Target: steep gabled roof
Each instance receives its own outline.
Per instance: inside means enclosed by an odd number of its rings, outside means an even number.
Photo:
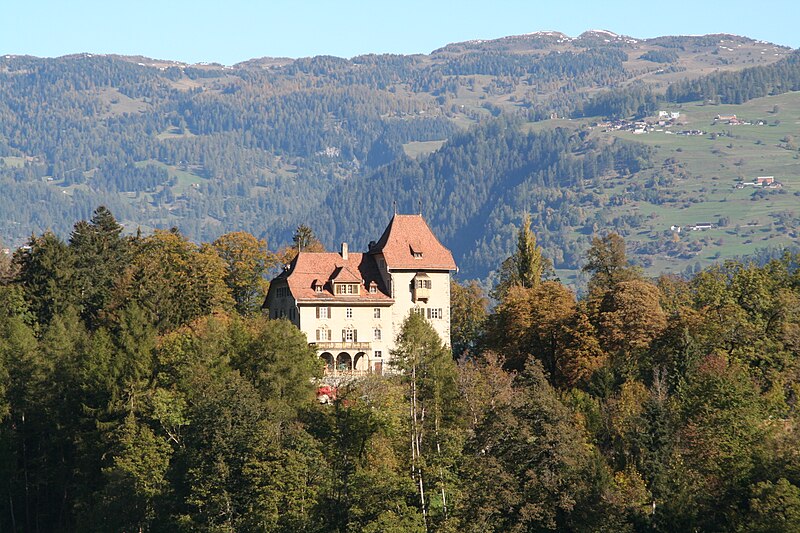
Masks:
[[[341,266],[336,269],[331,277],[332,280],[336,282],[346,282],[351,283],[358,282],[362,282],[363,278],[355,273],[353,271],[349,266]]]
[[[453,272],[457,268],[451,252],[440,243],[421,215],[401,215],[395,214],[380,239],[370,250],[371,255],[382,253],[389,269],[449,270]]]
[[[314,300],[327,301],[334,300],[363,301],[392,301],[383,283],[374,258],[366,254],[358,253],[349,253],[347,261],[338,253],[322,253],[300,252],[285,271],[280,274],[277,279],[285,279],[294,298],[298,300]],[[350,283],[356,282],[363,283],[367,288],[373,280],[377,285],[378,290],[375,294],[362,289],[359,295],[334,295],[331,291],[332,287],[328,286],[324,280],[332,280]],[[322,292],[317,292],[314,288],[315,283],[325,286]]]

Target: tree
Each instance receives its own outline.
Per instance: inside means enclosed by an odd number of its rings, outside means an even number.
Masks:
[[[517,286],[528,288],[536,288],[541,281],[543,276],[551,270],[552,266],[549,260],[542,256],[542,248],[537,245],[535,235],[530,228],[531,223],[530,216],[527,212],[523,219],[522,225],[517,234],[517,241],[515,253],[504,261],[499,269],[500,279],[492,294],[495,299],[502,299],[510,287]]]
[[[562,382],[558,372],[565,347],[565,328],[576,311],[576,303],[574,294],[559,282],[545,281],[532,288],[513,286],[507,291],[503,300],[490,318],[487,337],[487,342],[491,348],[505,355],[507,367],[519,371],[523,369],[531,357],[540,360],[553,383]]]
[[[122,425],[115,432],[111,464],[103,469],[106,485],[102,492],[100,509],[96,516],[94,512],[87,521],[94,522],[98,531],[110,528],[121,531],[150,530],[156,517],[156,507],[158,500],[164,497],[169,489],[169,483],[166,477],[172,450],[166,441],[160,438],[145,424],[137,420],[133,413],[129,413]]]
[[[52,232],[45,232],[41,237],[32,236],[28,243],[28,248],[18,250],[13,257],[19,269],[18,279],[24,289],[26,298],[39,324],[47,324],[52,317],[63,312],[69,307],[77,304],[78,298],[74,257],[67,245]]]
[[[210,245],[204,245],[199,247],[187,240],[176,231],[157,231],[153,234],[135,243],[131,263],[117,280],[109,307],[112,316],[133,302],[150,315],[160,330],[175,328],[193,319],[217,310],[229,309],[234,304],[230,291],[225,283],[226,265]]]
[[[582,311],[578,311],[565,323],[563,331],[563,342],[564,346],[562,356],[557,360],[558,375],[562,385],[568,387],[581,386],[585,388],[589,383],[594,373],[607,363],[607,356],[600,344],[595,327],[591,323],[588,316]]]
[[[689,375],[685,386],[681,388],[679,398],[679,412],[681,424],[678,434],[680,471],[673,471],[672,477],[679,475],[688,484],[686,501],[665,501],[662,510],[665,517],[687,511],[677,511],[676,507],[692,502],[696,514],[689,517],[696,529],[731,529],[730,521],[734,518],[725,510],[737,507],[742,486],[746,486],[753,475],[759,458],[764,456],[763,447],[773,427],[764,424],[765,416],[763,400],[743,367],[735,363],[731,363],[723,353],[714,353],[707,356]]]
[[[90,222],[82,221],[76,223],[70,237],[69,246],[75,258],[76,282],[78,286],[83,317],[89,327],[93,328],[99,325],[98,318],[110,300],[114,282],[128,262],[130,250],[128,241],[121,237],[122,227],[107,208],[101,206],[96,209]]]
[[[601,302],[597,324],[600,340],[605,349],[614,355],[615,364],[624,374],[637,375],[639,368],[639,356],[647,349],[655,338],[663,332],[667,325],[666,316],[660,304],[660,293],[656,285],[640,280],[620,281],[607,292]]]
[[[276,254],[281,264],[288,264],[296,257],[299,252],[325,252],[325,248],[316,236],[311,228],[304,224],[300,224],[296,229],[292,239],[293,245],[282,248]]]
[[[458,369],[459,386],[465,409],[468,413],[470,427],[473,431],[488,416],[493,416],[494,411],[511,400],[513,393],[512,385],[514,374],[505,370],[503,357],[494,352],[489,351],[482,353],[480,358],[460,358]]]
[[[465,286],[453,280],[450,289],[451,343],[454,357],[459,358],[463,355],[469,353],[474,354],[482,336],[487,315],[488,302],[477,282],[473,281]]]
[[[615,233],[610,233],[601,238],[593,237],[592,244],[586,254],[586,262],[582,269],[585,272],[591,273],[592,277],[589,283],[590,298],[600,296],[606,291],[611,290],[617,283],[637,278],[639,274],[629,264],[626,256],[624,239]]]
[[[573,530],[577,525],[573,512],[579,510],[590,515],[588,498],[594,477],[591,446],[586,442],[583,430],[576,424],[574,415],[560,402],[556,392],[548,382],[538,362],[530,363],[516,379],[513,394],[476,428],[474,438],[467,443],[468,456],[465,466],[465,507],[463,521],[470,531],[520,531]]]
[[[779,531],[789,533],[800,533],[800,489],[784,478],[780,478],[776,483],[768,481],[761,482],[752,487],[746,524],[743,530],[755,533],[766,533]]]
[[[402,380],[406,384],[409,410],[410,462],[412,478],[418,490],[419,506],[427,528],[434,524],[446,523],[450,517],[448,494],[452,489],[448,482],[455,458],[448,451],[449,445],[457,441],[459,433],[460,404],[455,363],[449,350],[443,345],[440,337],[429,323],[419,314],[412,312],[403,324],[392,355],[396,365],[402,372]]]
[[[281,479],[271,474],[279,471],[279,444],[275,424],[269,421],[265,407],[254,387],[237,372],[227,372],[217,375],[208,368],[196,366],[188,383],[189,417],[193,422],[187,427],[185,439],[186,445],[181,458],[185,471],[179,493],[183,500],[179,522],[187,529],[207,531],[270,530],[277,529]]]
[[[318,378],[321,374],[321,363],[314,350],[310,347],[304,333],[299,330],[288,320],[271,320],[264,316],[252,318],[242,323],[234,323],[231,328],[231,335],[234,339],[235,352],[232,356],[232,366],[240,371],[254,386],[276,419],[292,419],[295,415],[294,411],[313,399],[312,378]]]
[[[0,285],[3,285],[9,282],[13,277],[13,267],[10,255],[6,254],[3,250],[2,245],[2,241],[0,241]]]
[[[257,239],[249,233],[243,232],[234,232],[223,235],[214,241],[212,245],[226,264],[227,270],[225,281],[231,291],[236,310],[240,313],[246,315],[257,311],[263,302],[268,285],[265,276],[270,268],[275,264],[276,258],[268,251],[266,241]]]

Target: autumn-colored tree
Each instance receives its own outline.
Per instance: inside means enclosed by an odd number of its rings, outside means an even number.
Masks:
[[[590,321],[588,316],[581,310],[577,310],[563,327],[563,350],[557,361],[557,375],[562,384],[567,387],[581,386],[585,388],[589,383],[594,373],[607,363],[607,355],[600,345],[596,329]]]
[[[658,288],[651,283],[639,280],[621,281],[605,294],[601,303],[597,321],[599,337],[605,350],[612,353],[616,366],[624,375],[635,375],[639,370],[639,357],[650,345],[655,338],[663,332],[667,324],[666,316],[660,304],[660,294]]]
[[[246,232],[234,232],[223,235],[211,244],[226,264],[226,272],[225,281],[231,291],[236,310],[242,314],[250,314],[258,310],[263,302],[268,286],[268,282],[265,276],[270,268],[275,264],[276,258],[268,251],[266,241],[258,239]]]
[[[576,303],[574,294],[560,283],[553,281],[545,281],[532,288],[517,286],[511,286],[493,314],[489,323],[488,343],[491,348],[505,355],[507,367],[517,370],[524,368],[530,356],[540,360],[553,381],[559,381],[558,370],[565,346],[565,328],[576,311]]]
[[[617,283],[634,279],[639,277],[638,271],[629,265],[625,249],[625,243],[622,237],[615,233],[610,233],[602,237],[594,237],[591,246],[587,252],[586,262],[582,270],[592,275],[589,285],[590,299],[602,298],[603,294],[613,288]]]

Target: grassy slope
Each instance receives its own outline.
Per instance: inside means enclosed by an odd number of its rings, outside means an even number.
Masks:
[[[800,211],[800,154],[796,148],[790,149],[783,140],[788,136],[800,140],[800,93],[788,93],[783,95],[757,99],[741,105],[704,106],[696,104],[688,104],[674,108],[680,111],[685,125],[673,129],[696,129],[708,132],[705,136],[678,136],[659,131],[637,136],[630,132],[594,133],[598,135],[614,135],[627,140],[654,146],[657,168],[642,173],[637,179],[646,180],[653,175],[670,175],[675,182],[665,190],[675,196],[676,202],[659,205],[641,201],[631,202],[619,209],[629,212],[638,212],[648,217],[634,238],[644,241],[660,238],[672,224],[683,225],[701,222],[717,222],[720,217],[729,217],[729,227],[680,234],[680,239],[686,242],[705,240],[695,260],[705,264],[713,260],[750,253],[766,246],[799,242],[791,224],[785,227],[778,223],[778,215],[788,213],[795,222]],[[756,176],[771,176],[785,184],[782,191],[767,191],[766,197],[754,199],[755,188],[734,189],[737,180],[752,181]],[[655,258],[651,271],[682,271],[685,267],[686,261],[661,256]],[[766,120],[768,125],[747,125],[733,126],[712,123],[718,114],[734,114],[746,121]],[[663,164],[671,158],[681,166]],[[717,139],[712,139],[712,133],[718,133]]]

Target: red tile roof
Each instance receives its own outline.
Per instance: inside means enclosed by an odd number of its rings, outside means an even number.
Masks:
[[[382,253],[389,269],[436,270],[448,270],[453,271],[457,268],[451,252],[439,242],[421,215],[401,215],[395,214],[380,239],[371,249],[369,253],[374,254]],[[422,257],[414,257],[414,253],[422,253]]]
[[[340,301],[381,301],[392,302],[388,292],[384,286],[374,259],[366,254],[358,253],[349,253],[346,262],[338,252],[324,253],[300,252],[289,266],[277,279],[285,279],[294,298],[298,300]],[[362,284],[359,295],[335,295],[331,292],[332,288],[328,281],[332,279],[344,282],[358,282]],[[373,280],[377,285],[378,293],[369,293],[368,287]],[[316,292],[314,288],[315,280],[324,284],[323,292]]]
[[[337,282],[347,282],[351,283],[356,282],[363,282],[363,278],[359,275],[353,272],[349,266],[342,266],[337,269],[331,277],[330,279],[334,280]]]

